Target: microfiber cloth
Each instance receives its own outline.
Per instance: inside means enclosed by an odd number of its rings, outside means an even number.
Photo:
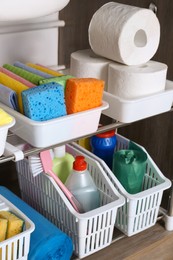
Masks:
[[[26,86],[30,88],[35,86],[34,84],[23,78],[8,70],[4,68],[0,67],[0,71],[12,78],[18,81]]]
[[[0,83],[8,87],[14,91],[16,92],[19,106],[19,110],[22,114],[23,112],[23,108],[21,92],[24,90],[28,89],[28,87],[12,78],[5,74],[1,72],[0,73]]]
[[[51,75],[44,72],[38,70],[34,68],[32,68],[18,61],[16,61],[13,65],[17,67],[21,68],[25,70],[40,76],[47,79],[47,78],[51,78],[52,77]]]
[[[16,92],[9,88],[1,84],[0,85],[0,102],[1,102],[11,108],[18,111],[19,110],[18,105],[17,96]]]
[[[31,233],[30,248],[28,259],[31,260],[68,260],[71,258],[73,251],[73,246],[71,238],[66,234],[60,230],[39,213],[31,207],[10,191],[6,188],[0,185],[0,194],[12,203],[28,217],[35,225],[35,230]]]
[[[42,71],[51,75],[55,77],[63,75],[63,74],[57,71],[53,70],[49,68],[39,64],[28,63],[25,65],[27,65],[38,70]]]
[[[4,64],[3,67],[20,76],[27,80],[36,85],[38,85],[39,81],[40,80],[44,78],[40,76],[33,73],[27,71],[18,67],[16,67],[12,65],[8,64]]]

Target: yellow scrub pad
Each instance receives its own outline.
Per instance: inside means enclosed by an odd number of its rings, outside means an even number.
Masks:
[[[41,71],[49,74],[53,76],[60,76],[64,75],[56,71],[50,69],[44,66],[30,63],[27,63],[26,65],[31,67],[35,69],[37,69]]]
[[[6,239],[7,227],[7,221],[8,223],[7,219],[1,218],[0,219],[0,242],[4,241]]]
[[[6,86],[10,88],[16,92],[17,94],[18,102],[20,111],[23,115],[23,108],[21,92],[24,90],[28,89],[28,87],[16,80],[1,72],[0,73],[0,83],[1,83]]]
[[[104,81],[102,80],[97,79],[93,78],[72,78],[67,80],[65,92],[65,100],[66,104],[67,114],[70,114],[91,109],[96,107],[101,106],[104,87]]]
[[[0,107],[0,126],[1,126],[11,123],[13,120],[13,118],[2,109]]]
[[[7,219],[8,223],[6,237],[7,239],[16,235],[22,232],[23,230],[24,221],[12,213],[7,211],[0,211],[0,218],[4,218]]]

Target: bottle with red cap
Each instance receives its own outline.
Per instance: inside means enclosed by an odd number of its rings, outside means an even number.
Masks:
[[[112,171],[113,156],[116,145],[116,139],[115,130],[111,130],[91,137],[91,142],[92,152],[97,156],[103,160],[105,161],[105,162],[109,167]]]
[[[99,207],[100,205],[100,195],[98,190],[92,178],[90,173],[87,169],[87,163],[84,156],[76,156],[75,160],[73,164],[73,169],[69,176],[68,177],[65,183],[66,186],[76,198],[79,201],[83,208],[84,212],[87,212],[94,209]]]

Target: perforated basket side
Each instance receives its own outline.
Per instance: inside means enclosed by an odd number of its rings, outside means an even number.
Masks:
[[[77,213],[73,208],[52,178],[42,174],[34,178],[29,171],[28,161],[26,159],[17,163],[17,169],[22,197],[25,201],[37,210],[71,237],[73,241],[75,254],[82,258],[95,252],[107,246],[111,243],[118,207],[124,204],[124,198],[117,192],[115,190],[109,179],[98,162],[90,158],[86,154],[86,158],[90,172],[100,192],[101,204],[99,208],[82,214]],[[68,146],[69,150],[73,151],[73,156],[75,153],[79,154],[83,154],[75,148]]]
[[[15,260],[19,260],[28,259],[28,256],[30,244],[30,236],[33,231],[34,231],[35,227],[34,223],[22,212],[8,200],[0,194],[0,210],[10,211],[12,212],[19,217],[24,220],[24,230],[19,234],[0,242],[0,259],[3,260],[11,259]]]
[[[147,152],[143,147],[138,145],[142,149],[147,153],[148,157],[146,164],[146,171],[145,176],[143,181],[143,185],[142,192],[133,195],[128,193],[120,183],[104,161],[99,158],[87,150],[86,153],[100,163],[104,170],[104,171],[110,179],[114,186],[125,198],[125,204],[118,209],[116,221],[116,227],[124,233],[129,236],[130,236],[150,227],[156,223],[159,208],[164,190],[170,188],[171,184],[170,180],[165,177],[161,172],[150,156]],[[124,149],[128,149],[130,141],[122,136],[117,134],[117,143],[116,150]],[[73,143],[74,148],[79,146],[77,144]],[[81,147],[77,148],[82,151],[85,150]]]

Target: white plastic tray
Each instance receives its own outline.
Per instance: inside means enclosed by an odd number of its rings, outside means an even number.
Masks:
[[[112,118],[124,123],[129,123],[143,119],[149,117],[163,113],[169,111],[171,108],[173,100],[173,82],[168,80],[166,82],[166,86],[165,91],[161,92],[148,96],[138,99],[130,99],[128,100],[122,99],[118,97],[107,92],[104,92],[103,97],[103,99],[109,103],[109,108],[105,111],[102,113]]]
[[[102,110],[106,109],[109,107],[108,103],[103,101],[102,106],[92,109],[86,111],[80,112],[55,119],[40,122],[36,121],[30,119],[18,112],[0,103],[0,107],[16,119],[16,124],[9,130],[30,144],[35,147],[45,147],[53,145],[89,134],[93,133],[97,130]]]
[[[4,152],[5,146],[8,132],[9,128],[10,128],[15,124],[15,120],[14,117],[13,117],[10,115],[13,120],[11,120],[13,121],[9,123],[4,125],[0,126],[0,157]]]
[[[7,239],[2,242],[0,242],[0,259],[3,260],[11,259],[16,260],[23,260],[28,258],[29,249],[30,243],[30,234],[34,231],[35,227],[34,223],[22,212],[15,206],[9,201],[1,195],[0,196],[0,211],[4,210],[5,211],[10,211],[14,213],[17,216],[24,220],[24,231],[19,234]]]

